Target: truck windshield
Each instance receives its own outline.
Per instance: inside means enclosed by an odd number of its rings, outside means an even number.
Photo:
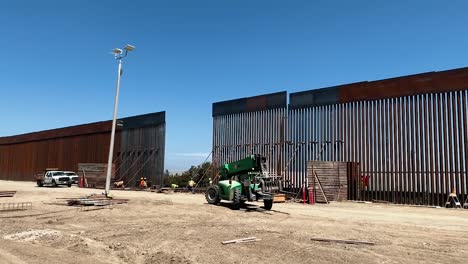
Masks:
[[[56,172],[52,175],[57,176],[61,176],[65,175],[64,172]]]
[[[76,173],[64,173],[68,176],[77,176]]]

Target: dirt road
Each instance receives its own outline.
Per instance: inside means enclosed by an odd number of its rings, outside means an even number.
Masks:
[[[202,195],[182,194],[159,194],[147,192],[112,191],[114,197],[131,199],[129,203],[115,206],[110,209],[86,211],[71,207],[53,204],[61,197],[76,197],[102,191],[93,189],[67,188],[40,188],[29,182],[18,182],[0,181],[0,190],[18,190],[13,198],[0,198],[0,203],[33,201],[33,209],[20,212],[0,212],[0,263],[155,263],[468,263],[468,210],[441,209],[375,204],[365,204],[348,202],[311,206],[290,203],[273,205],[273,211],[266,211],[254,203],[239,211],[231,211],[226,203],[222,206],[207,205]],[[353,245],[310,241],[311,237],[372,241],[376,245]],[[220,241],[254,236],[262,240],[252,243],[222,245]]]

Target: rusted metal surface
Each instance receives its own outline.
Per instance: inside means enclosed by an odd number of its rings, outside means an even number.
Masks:
[[[468,88],[468,68],[462,68],[458,69],[436,72],[431,72],[413,75],[374,81],[354,83],[301,92],[291,94],[290,109],[302,108],[351,102],[366,101],[395,98],[425,94],[463,91]]]
[[[213,104],[212,113],[213,117],[218,116],[223,116],[227,115],[240,114],[250,112],[254,112],[263,111],[271,109],[285,108],[287,96],[286,92],[278,92],[278,93],[249,97],[226,101],[215,103]]]
[[[459,69],[436,72],[431,72],[376,81],[356,83],[348,85],[338,86],[339,94],[339,103],[351,102],[352,101],[375,100],[411,96],[424,94],[450,92],[457,91],[462,91],[467,88],[468,78],[468,68],[461,68]]]
[[[459,165],[461,160],[466,160],[466,153],[458,150],[466,148],[466,139],[460,140],[466,113],[466,99],[462,96],[467,91],[456,91],[434,94],[422,94],[396,98],[383,99],[374,101],[352,102],[327,106],[306,107],[305,111],[332,111],[331,115],[311,116],[318,121],[319,132],[315,138],[307,139],[322,144],[332,141],[344,141],[344,155],[325,155],[318,159],[334,161],[339,157],[343,157],[340,161],[359,162],[363,179],[368,179],[368,184],[361,186],[360,199],[367,200],[375,199],[391,202],[424,205],[443,205],[444,198],[455,188],[461,197],[466,197],[466,166]],[[294,128],[297,123],[307,124],[307,120],[291,119],[304,108],[289,109],[288,116]],[[337,116],[332,112],[340,112],[339,107],[343,107],[343,128],[336,126],[332,117]],[[299,125],[306,130],[313,130],[316,128]],[[297,137],[292,136],[291,140],[293,145]],[[333,133],[320,133],[320,131],[333,131]],[[301,170],[295,173],[302,176]],[[343,131],[334,131],[341,128]]]
[[[429,205],[442,205],[453,188],[463,202],[467,196],[468,136],[467,105],[468,67],[449,71],[434,72],[370,82],[364,82],[290,94],[289,108],[281,110],[279,115],[284,117],[285,122],[272,122],[265,117],[273,110],[264,110],[226,115],[214,115],[214,150],[223,148],[227,145],[241,145],[250,143],[246,138],[252,138],[252,145],[260,139],[271,137],[264,132],[265,127],[274,131],[273,135],[278,135],[284,131],[285,137],[277,137],[272,141],[279,146],[274,154],[282,158],[275,159],[275,167],[284,169],[275,171],[281,174],[286,182],[284,186],[299,189],[306,180],[307,160],[359,162],[360,182],[354,195],[352,188],[348,191],[360,200],[381,200],[395,203]],[[254,147],[240,151],[232,147],[228,150],[220,151],[227,161],[231,156],[240,155],[257,151]]]
[[[132,186],[141,178],[145,178],[153,185],[161,185],[163,181],[165,145],[165,112],[158,113],[141,116],[127,120],[123,120],[125,129],[121,133],[121,142],[120,155],[117,156],[117,162],[121,167],[117,175],[119,178]]]
[[[25,142],[13,144],[0,145],[0,179],[9,180],[23,180],[30,181],[34,180],[33,175],[41,172],[46,168],[58,168],[62,170],[67,170],[76,171],[78,163],[82,162],[87,163],[100,162],[106,162],[108,154],[110,137],[110,133],[98,133],[94,134],[78,135],[64,137],[59,135],[55,138],[51,138],[43,140]],[[115,142],[116,149],[118,149],[120,144],[119,136]]]
[[[0,145],[12,144],[26,142],[43,140],[52,139],[59,137],[65,137],[80,136],[89,134],[106,133],[110,131],[111,125],[111,121],[106,121],[102,122],[99,122],[87,124],[55,129],[25,134],[5,137],[0,137]]]
[[[289,132],[285,131],[284,119],[286,115],[286,92],[279,93],[217,103],[213,104],[213,159],[214,169],[225,163],[241,159],[251,154],[256,153],[267,157],[270,172],[277,174],[282,173],[285,164],[285,150],[288,151],[288,146],[284,141],[284,135]],[[231,109],[235,102],[240,104]],[[261,103],[255,107],[255,102]],[[222,113],[226,115],[219,115]],[[239,113],[240,110],[244,111]]]
[[[108,156],[110,137],[111,121],[100,122],[27,134],[0,138],[0,179],[13,180],[34,180],[33,175],[42,171],[46,168],[54,167],[63,170],[78,171],[78,163],[106,163]],[[118,120],[123,125],[117,127],[115,146],[115,154],[114,161],[118,163],[121,161],[121,153],[131,149],[139,150],[157,148],[160,154],[154,156],[137,174],[153,180],[153,183],[161,182],[164,166],[165,128],[165,112],[151,114],[125,118]],[[127,142],[133,142],[141,140],[141,144],[137,145]],[[144,133],[132,133],[136,130]]]

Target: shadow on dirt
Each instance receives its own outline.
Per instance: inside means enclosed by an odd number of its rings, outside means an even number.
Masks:
[[[273,210],[267,210],[262,207],[256,205],[245,203],[244,202],[241,206],[240,211],[243,211],[247,213],[253,212],[258,213],[262,213],[269,214],[278,213],[283,214],[290,215],[289,213],[276,210],[272,209]],[[231,209],[231,203],[224,202],[220,202],[220,206],[230,209]]]

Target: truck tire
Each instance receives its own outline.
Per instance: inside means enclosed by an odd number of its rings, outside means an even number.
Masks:
[[[219,187],[215,185],[213,185],[208,188],[205,194],[205,197],[208,203],[211,204],[215,204],[215,205],[220,203],[219,191]]]
[[[70,183],[66,186],[71,187],[73,185]]]
[[[273,200],[271,199],[266,199],[262,202],[264,202],[264,209],[269,210],[271,210],[273,204]]]
[[[57,187],[57,185],[55,181],[56,180],[52,180],[52,187]]]
[[[43,183],[42,180],[37,180],[37,186],[39,187],[43,187]]]
[[[241,192],[239,188],[235,188],[237,189],[234,189],[233,198],[232,202],[231,207],[233,210],[239,210],[241,206]]]

